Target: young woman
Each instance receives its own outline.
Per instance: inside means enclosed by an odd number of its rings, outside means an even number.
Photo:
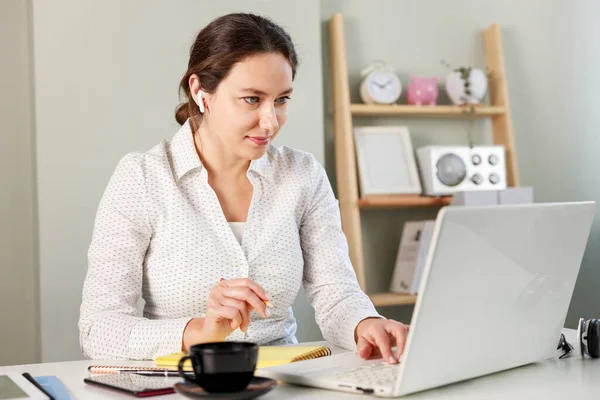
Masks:
[[[186,100],[176,111],[176,120],[183,126],[173,137],[146,152],[127,154],[119,163],[101,199],[88,255],[89,265],[84,285],[79,326],[82,351],[89,358],[151,359],[155,356],[188,349],[194,343],[228,340],[245,340],[265,344],[295,343],[296,322],[291,307],[302,284],[305,289],[325,339],[367,357],[378,350],[389,363],[395,363],[403,350],[407,326],[380,316],[367,296],[361,291],[348,256],[347,242],[341,229],[339,208],[324,170],[311,154],[271,144],[285,123],[298,61],[290,36],[271,20],[250,14],[228,14],[213,21],[200,32],[191,48],[188,69],[179,87]],[[144,317],[136,317],[139,295],[145,299]],[[391,352],[394,345],[398,345],[398,354]]]

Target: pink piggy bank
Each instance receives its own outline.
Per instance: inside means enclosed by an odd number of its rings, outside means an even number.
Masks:
[[[414,105],[428,105],[435,106],[438,95],[438,77],[426,78],[416,76],[411,78],[411,81],[407,89],[407,99],[409,104]]]

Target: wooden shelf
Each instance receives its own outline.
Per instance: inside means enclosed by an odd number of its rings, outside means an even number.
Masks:
[[[454,105],[417,106],[405,104],[395,104],[389,105],[352,103],[351,100],[343,15],[337,12],[330,19],[328,25],[332,96],[333,126],[337,191],[340,208],[342,227],[347,239],[350,259],[355,270],[358,282],[364,292],[367,287],[367,275],[372,272],[365,269],[361,215],[363,209],[384,209],[408,207],[440,207],[450,204],[452,197],[428,197],[417,195],[381,195],[360,197],[358,173],[353,128],[355,118],[365,117],[430,118],[465,120],[489,118],[492,131],[493,144],[505,146],[507,178],[507,186],[512,187],[520,186],[511,114],[506,77],[500,27],[495,23],[483,31],[483,41],[488,77],[488,92],[489,104],[459,106]],[[415,303],[417,296],[392,293],[374,293],[369,296],[376,306],[410,305]]]
[[[503,115],[505,114],[505,108],[501,106],[488,106],[484,105],[470,106],[441,105],[431,106],[398,105],[396,104],[390,105],[374,104],[350,104],[351,115],[355,117],[400,116],[450,118],[470,119],[479,118],[486,118]]]
[[[358,200],[358,204],[359,208],[388,208],[411,207],[432,207],[449,205],[452,198],[451,196],[431,197],[416,195],[372,195],[363,197]]]
[[[417,297],[416,295],[403,294],[395,293],[387,293],[380,293],[368,294],[371,300],[375,306],[383,306],[406,305],[412,305],[416,303]]]

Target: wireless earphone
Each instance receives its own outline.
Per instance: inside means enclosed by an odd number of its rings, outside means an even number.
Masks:
[[[204,108],[203,98],[204,92],[201,90],[200,89],[197,93],[197,101],[199,108],[200,112],[203,113],[205,112],[205,106]]]
[[[600,358],[600,319],[590,319],[586,321],[582,318],[580,318],[578,326],[577,335],[578,340],[582,357],[589,356],[592,358]]]

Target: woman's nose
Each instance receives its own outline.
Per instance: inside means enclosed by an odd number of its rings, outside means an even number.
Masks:
[[[261,115],[259,125],[261,128],[267,130],[271,135],[278,130],[279,126],[278,122],[275,108],[271,106],[264,110]]]

